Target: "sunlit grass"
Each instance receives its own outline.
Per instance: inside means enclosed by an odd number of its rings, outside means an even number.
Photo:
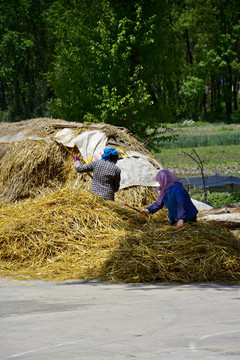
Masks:
[[[216,173],[229,174],[237,176],[240,176],[240,161],[239,157],[240,151],[240,145],[226,145],[224,146],[211,146],[201,147],[195,148],[196,151],[203,163],[204,169],[208,175],[213,175]],[[200,176],[200,170],[197,164],[188,156],[183,153],[192,154],[192,148],[181,148],[167,149],[162,147],[160,152],[155,154],[155,156],[164,168],[171,169],[174,173],[175,171],[178,175],[191,174],[196,176]]]
[[[232,130],[225,131],[224,129],[218,129],[216,133],[209,133],[206,129],[204,134],[196,133],[193,128],[190,134],[184,133],[183,135],[179,134],[179,135],[174,141],[168,142],[158,142],[158,145],[161,147],[173,149],[174,148],[181,148],[198,147],[209,146],[236,145],[240,145],[240,131],[236,131]]]

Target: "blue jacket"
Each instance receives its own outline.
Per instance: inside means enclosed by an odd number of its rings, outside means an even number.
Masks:
[[[160,205],[156,202],[147,207],[151,215],[152,214],[163,208],[164,204],[168,209],[169,223],[176,223],[179,219],[183,219],[185,223],[193,219],[197,215],[198,211],[192,202],[190,197],[187,191],[181,183],[175,183],[169,187],[166,192]]]

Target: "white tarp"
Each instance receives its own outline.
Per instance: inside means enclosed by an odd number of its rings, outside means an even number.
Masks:
[[[117,165],[121,170],[121,182],[120,189],[132,186],[136,186],[140,185],[145,186],[157,186],[159,185],[155,180],[156,173],[162,168],[160,164],[158,169],[149,161],[149,157],[136,151],[125,151],[125,156],[118,161]],[[87,162],[94,160],[100,159],[105,147],[107,146],[107,138],[104,132],[97,130],[86,131],[74,137],[74,131],[70,129],[66,128],[57,133],[55,136],[56,140],[62,142],[65,146],[72,147],[76,145],[84,159]],[[202,202],[192,199],[191,199],[193,203],[199,211],[208,210],[212,209],[212,207]]]
[[[121,169],[121,183],[120,188],[125,188],[131,186],[141,185],[146,186],[156,186],[159,184],[154,180],[158,170],[143,156],[142,158],[140,153],[139,157],[133,156],[135,157],[126,157],[121,159],[117,162],[117,166]],[[125,153],[128,155],[128,152]]]
[[[158,186],[154,179],[158,170],[162,168],[160,164],[159,165],[155,159],[156,167],[152,164],[149,157],[136,151],[125,151],[119,147],[115,147],[122,153],[123,158],[118,161],[117,165],[121,170],[121,183],[120,188],[124,188],[132,186],[136,186],[140,185],[145,186]],[[73,147],[76,145],[83,158],[86,163],[89,163],[90,161],[100,159],[105,147],[108,147],[107,143],[108,138],[104,132],[97,130],[92,130],[86,131],[76,136],[74,130],[66,127],[59,131],[54,135],[52,135],[57,142],[61,143],[67,147]],[[28,129],[9,135],[0,137],[0,142],[8,142],[19,141],[27,139],[38,140],[43,140],[47,142],[51,141],[51,137],[40,137],[32,135],[28,135]]]
[[[149,160],[149,157],[136,151],[123,151],[124,157],[118,161],[117,165],[121,170],[121,183],[120,188],[125,188],[131,186],[143,185],[144,186],[156,186],[157,184],[154,179],[158,170]],[[100,159],[105,147],[107,147],[107,142],[108,138],[104,132],[97,130],[86,131],[74,137],[74,133],[72,130],[65,128],[60,131],[55,135],[55,139],[60,142],[69,147],[77,146],[83,158],[87,163],[93,160]],[[161,169],[161,165],[159,163],[159,169]],[[118,150],[124,150],[117,147]]]
[[[104,132],[97,130],[86,131],[74,137],[74,131],[67,128],[65,128],[55,134],[55,139],[63,144],[68,147],[73,147],[76,145],[80,152],[83,158],[87,163],[93,160],[100,159],[104,149],[107,143],[107,137]]]
[[[191,200],[197,209],[199,211],[201,211],[210,210],[214,208],[209,205],[205,203],[191,198]]]

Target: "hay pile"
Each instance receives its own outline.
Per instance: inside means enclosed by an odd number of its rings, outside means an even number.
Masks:
[[[14,202],[22,199],[33,198],[45,191],[54,191],[69,184],[75,187],[88,190],[90,187],[92,180],[87,174],[77,174],[73,165],[73,159],[76,154],[84,162],[76,146],[72,148],[68,148],[54,140],[54,134],[66,126],[73,130],[75,136],[87,130],[99,129],[105,133],[108,139],[108,145],[119,147],[125,151],[130,150],[138,151],[149,156],[152,162],[156,162],[153,156],[144,147],[144,146],[128,133],[126,129],[118,128],[107,124],[71,123],[61,120],[42,118],[23,121],[19,123],[6,124],[1,122],[0,127],[0,201],[9,202]],[[143,205],[147,204],[153,200],[152,190],[142,186],[134,186],[118,193],[118,200],[127,198],[129,203]],[[5,141],[11,140],[11,142],[1,142],[1,139]]]
[[[240,241],[232,235],[229,230],[222,228],[209,226],[201,223],[186,226],[182,229],[178,230],[167,225],[167,213],[162,211],[149,218],[141,218],[138,213],[118,203],[101,199],[86,191],[69,186],[52,193],[23,201],[16,204],[0,204],[0,222],[1,226],[0,239],[0,276],[8,276],[21,279],[35,278],[45,280],[83,279],[90,280],[97,279],[110,282],[152,282],[156,281],[185,283],[194,282],[240,282],[239,264],[240,254]]]
[[[1,162],[0,169],[1,199],[10,202],[29,197],[34,197],[40,193],[43,188],[50,187],[55,187],[55,188],[65,180],[64,174],[62,168],[64,160],[63,153],[59,151],[59,147],[55,144],[46,143],[45,141],[25,140],[13,143],[10,150],[6,152]]]
[[[43,118],[24,121],[17,123],[9,123],[11,124],[1,123],[0,127],[0,200],[6,202],[11,202],[30,197],[35,197],[45,188],[57,189],[64,180],[66,176],[62,170],[62,167],[66,160],[66,152],[62,151],[57,144],[52,141],[49,137],[49,132],[51,128],[52,120]]]
[[[31,140],[27,139],[22,141],[14,142],[9,150],[5,154],[0,163],[0,201],[9,202],[13,202],[28,198],[34,198],[40,194],[55,191],[60,188],[69,185],[75,188],[79,188],[89,190],[91,185],[92,179],[88,174],[81,174],[77,173],[73,165],[73,156],[78,155],[81,159],[81,156],[76,148],[71,150],[72,155],[62,146],[55,143],[47,143],[43,140],[39,141]],[[152,188],[141,186],[131,186],[133,187],[120,190],[116,195],[116,200],[126,202],[126,198],[129,204],[143,206],[155,200],[155,196],[152,192]]]
[[[155,198],[151,188],[136,186],[121,190],[116,194],[115,202],[103,200],[88,192],[92,179],[86,174],[77,174],[72,163],[74,155],[81,157],[76,147],[69,149],[53,140],[53,134],[60,129],[66,127],[73,128],[76,135],[87,129],[99,129],[107,134],[109,145],[119,147],[124,150],[135,150],[149,156],[149,152],[124,129],[104,124],[79,124],[45,118],[25,121],[13,124],[0,124],[0,275],[23,279],[34,278],[51,281],[70,279],[98,279],[111,282],[151,282],[155,281],[188,283],[189,282],[240,282],[239,262],[240,258],[240,240],[234,237],[228,229],[200,223],[185,226],[179,230],[169,226],[166,211],[162,211],[149,218],[141,218],[137,213],[119,203],[126,202],[133,206],[141,208],[153,202]]]

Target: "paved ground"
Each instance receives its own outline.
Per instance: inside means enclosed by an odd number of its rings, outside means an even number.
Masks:
[[[55,360],[81,359],[88,360],[121,360],[128,359],[151,360],[198,360],[202,359],[223,360],[240,360],[240,286],[212,284],[184,285],[136,284],[108,284],[96,282],[83,283],[79,281],[55,283],[49,283],[38,281],[17,281],[0,279],[0,359]]]

